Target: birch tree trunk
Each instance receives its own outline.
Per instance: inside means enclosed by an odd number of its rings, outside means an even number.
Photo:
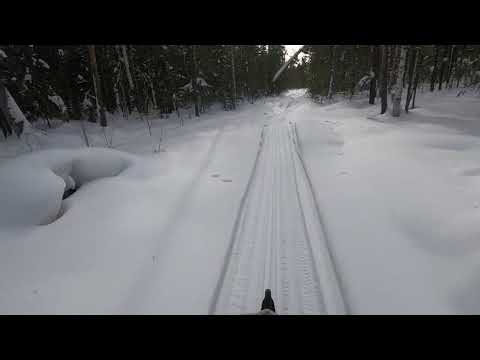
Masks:
[[[123,62],[127,76],[128,81],[130,86],[130,88],[133,92],[134,86],[133,79],[131,74],[129,61],[127,52],[126,45],[122,45]]]
[[[96,99],[97,106],[97,110],[100,114],[100,124],[103,128],[107,126],[104,104],[103,105],[102,92],[101,81],[98,72],[97,64],[96,60],[95,45],[90,45],[88,46],[90,61],[91,69],[93,80]]]
[[[396,81],[392,93],[392,116],[396,117],[400,117],[401,108],[402,90],[403,92],[402,80],[405,67],[406,54],[407,46],[401,46],[400,51],[397,71],[396,74]]]

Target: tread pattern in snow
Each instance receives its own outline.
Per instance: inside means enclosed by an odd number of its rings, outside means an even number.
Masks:
[[[211,313],[229,314],[250,313],[258,310],[266,288],[271,288],[278,312],[282,314],[311,314],[342,313],[342,303],[332,272],[327,268],[332,265],[321,256],[329,253],[318,246],[312,246],[312,239],[316,242],[322,241],[323,234],[313,208],[311,188],[304,172],[294,140],[296,135],[292,127],[283,122],[276,122],[264,128],[263,137],[253,176],[246,193],[246,197],[240,212],[238,225],[234,231],[232,248],[211,309]],[[336,304],[331,306],[325,302],[331,298]],[[326,273],[320,277],[320,270]],[[328,298],[324,298],[324,290]]]

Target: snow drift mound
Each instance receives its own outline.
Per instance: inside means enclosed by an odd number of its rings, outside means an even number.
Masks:
[[[8,162],[0,167],[0,227],[46,225],[57,219],[62,212],[62,198],[65,191],[71,189],[76,189],[85,184],[102,178],[116,176],[134,163],[134,157],[121,151],[99,148],[88,148],[90,149],[60,150],[46,150],[22,156]]]

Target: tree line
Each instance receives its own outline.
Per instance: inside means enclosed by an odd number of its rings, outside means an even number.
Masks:
[[[260,97],[278,94],[288,88],[307,88],[313,99],[321,102],[330,100],[339,95],[350,98],[359,93],[367,93],[370,105],[380,101],[382,114],[386,112],[390,100],[393,116],[399,116],[403,97],[405,112],[414,107],[417,89],[437,90],[478,86],[480,79],[480,45],[305,45],[301,51],[307,55],[300,60],[295,58],[280,75],[286,52],[284,45],[54,45],[46,46],[24,45],[0,45],[0,129],[5,138],[14,134],[20,136],[26,127],[39,120],[44,121],[48,127],[52,118],[59,118],[66,122],[74,120],[88,120],[107,127],[107,113],[120,113],[128,119],[134,111],[142,119],[144,115],[156,113],[160,118],[187,108],[199,118],[214,102],[221,102],[225,111],[234,110],[240,101],[254,102]]]
[[[141,116],[156,111],[161,116],[176,112],[180,108],[191,108],[197,118],[214,102],[221,102],[225,110],[234,110],[240,100],[252,102],[262,96],[276,95],[286,88],[286,80],[272,83],[271,78],[285,60],[285,49],[283,45],[88,45],[70,46],[0,45],[0,128],[5,137],[21,132],[24,125],[42,119],[49,127],[51,118],[60,118],[66,121],[85,119],[107,126],[107,113],[119,112],[127,119],[134,111]],[[12,105],[21,110],[24,116],[18,116],[19,111],[12,111]]]
[[[307,86],[312,97],[318,101],[330,100],[338,93],[350,98],[356,94],[363,91],[368,92],[369,104],[374,104],[378,97],[381,104],[381,115],[387,111],[389,95],[392,106],[392,116],[400,116],[403,96],[405,112],[414,107],[417,89],[427,84],[429,91],[457,88],[477,87],[480,82],[480,46],[464,45],[452,45],[330,45],[308,45],[304,47],[304,52],[310,55],[306,71],[307,75]],[[457,94],[461,95],[464,89]]]

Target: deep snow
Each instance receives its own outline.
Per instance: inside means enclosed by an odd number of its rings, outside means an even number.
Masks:
[[[480,111],[478,95],[457,97],[455,91],[440,94],[424,94],[417,103],[421,106],[399,119],[388,116],[375,116],[376,111],[362,103],[341,103],[321,108],[306,103],[295,114],[307,164],[310,170],[333,253],[340,271],[352,313],[373,314],[429,314],[480,313],[478,277],[480,238],[480,183],[477,170],[480,147],[478,127]]]
[[[206,314],[211,307],[224,269],[235,223],[257,156],[262,128],[267,123],[284,142],[274,140],[275,150],[266,150],[255,172],[264,186],[252,182],[250,207],[259,211],[246,213],[257,226],[245,228],[252,234],[270,229],[276,236],[243,236],[245,242],[254,239],[261,249],[281,250],[274,241],[283,238],[305,250],[308,244],[299,227],[301,210],[314,213],[317,204],[319,225],[307,214],[304,229],[321,227],[310,241],[313,252],[286,252],[299,267],[290,267],[289,275],[296,284],[295,274],[305,270],[305,300],[315,293],[309,281],[320,282],[330,267],[324,268],[320,237],[328,248],[348,312],[365,314],[376,313],[480,313],[479,254],[480,187],[478,157],[480,149],[480,107],[477,94],[456,97],[457,91],[418,95],[418,108],[399,118],[378,115],[378,106],[369,106],[365,98],[323,106],[311,103],[302,91],[291,91],[284,96],[242,106],[235,112],[213,111],[179,128],[175,115],[168,120],[152,119],[153,135],[151,139],[143,122],[109,119],[115,125],[107,131],[115,149],[84,149],[78,123],[64,124],[36,138],[35,148],[50,150],[19,156],[29,148],[12,138],[0,145],[0,313],[157,313]],[[257,271],[277,258],[275,254],[268,259],[258,251],[248,279],[260,276]],[[297,129],[299,153],[304,160],[305,171],[289,137],[282,132],[291,123]],[[86,124],[93,145],[104,146],[104,136],[94,124]],[[263,293],[260,288],[239,312],[256,312],[254,306]],[[81,187],[65,201],[60,199],[66,184]],[[281,285],[270,285],[282,314]],[[290,313],[310,312],[295,302],[290,302]],[[300,200],[295,201],[295,178],[298,183]],[[285,299],[300,294],[293,286]],[[318,286],[325,297],[325,286]],[[275,266],[267,273],[276,274]]]

